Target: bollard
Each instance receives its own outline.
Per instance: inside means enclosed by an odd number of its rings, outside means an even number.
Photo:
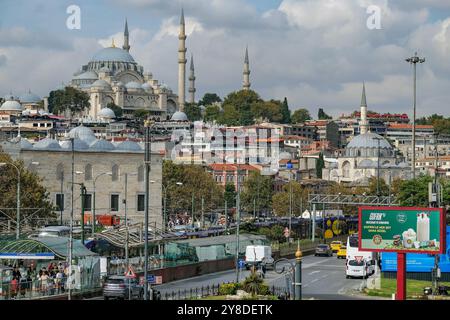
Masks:
[[[294,279],[295,285],[294,299],[297,300],[301,300],[302,298],[302,274],[301,276],[302,253],[300,249],[300,245],[298,242],[298,246],[297,251],[295,255],[296,256],[295,273],[295,281]]]

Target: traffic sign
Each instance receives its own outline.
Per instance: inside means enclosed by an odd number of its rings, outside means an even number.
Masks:
[[[364,256],[355,256],[355,259],[357,263],[360,263],[362,261],[363,257]]]
[[[242,269],[245,265],[245,264],[244,260],[240,259],[238,262],[239,269],[240,267]]]
[[[325,239],[329,239],[333,238],[333,232],[329,229],[328,228],[325,232]]]
[[[286,227],[284,230],[284,235],[287,239],[290,235],[290,232],[288,228]]]
[[[136,276],[135,272],[134,271],[131,266],[130,266],[127,272],[125,272],[125,276],[128,278],[135,278]]]
[[[155,284],[162,284],[162,276],[155,276]]]
[[[155,275],[148,275],[147,278],[147,282],[150,284],[155,284],[156,278],[155,280]]]

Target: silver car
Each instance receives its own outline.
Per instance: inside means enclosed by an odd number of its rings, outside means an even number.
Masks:
[[[125,299],[143,299],[144,290],[143,286],[139,285],[138,279],[132,278],[128,278],[124,276],[117,275],[113,275],[107,277],[103,286],[103,294],[104,300],[109,300],[110,298]]]

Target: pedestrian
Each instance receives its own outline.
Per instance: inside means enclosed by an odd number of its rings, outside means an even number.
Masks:
[[[48,282],[49,276],[47,271],[44,271],[40,277],[39,279],[41,292],[42,295],[46,295],[47,294],[48,286]]]
[[[20,280],[19,288],[20,290],[21,297],[24,298],[27,290],[27,277],[22,277]]]
[[[17,277],[13,276],[13,277],[10,284],[10,289],[11,295],[10,293],[11,299],[16,299],[17,294],[18,292],[19,282]]]
[[[47,290],[50,296],[53,296],[55,293],[55,282],[53,277],[51,276],[49,276],[47,282],[48,282],[47,287],[48,285],[48,289]]]

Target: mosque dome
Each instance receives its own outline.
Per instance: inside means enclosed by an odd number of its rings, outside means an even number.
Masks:
[[[91,60],[91,62],[105,61],[124,62],[133,63],[135,62],[133,58],[127,51],[117,47],[107,47],[109,48],[104,48],[95,54]]]
[[[115,150],[115,146],[110,142],[106,140],[102,139],[94,141],[90,146],[90,149],[93,151],[101,151],[99,152],[110,151]]]
[[[85,150],[89,149],[89,145],[84,141],[79,139],[74,139],[74,150]],[[61,143],[61,148],[71,150],[71,142],[70,140],[66,140]]]
[[[152,90],[152,86],[148,83],[143,83],[145,84],[142,84],[141,88],[147,91],[151,91]]]
[[[39,141],[34,145],[34,149],[43,150],[61,150],[61,146],[60,145],[56,140],[49,138],[45,138]]]
[[[96,72],[92,71],[87,71],[78,75],[73,78],[75,80],[97,80],[98,78],[98,76]]]
[[[394,157],[394,149],[386,139],[379,135],[371,132],[368,132],[354,137],[346,147],[345,150],[345,155],[352,157],[378,157],[378,148],[379,146],[380,157]]]
[[[113,110],[109,108],[105,107],[106,108],[102,108],[98,114],[98,117],[103,118],[111,119],[116,117],[116,116]]]
[[[174,113],[171,118],[171,121],[188,121],[187,115],[183,112],[178,111]]]
[[[28,91],[28,92],[20,96],[19,99],[21,103],[37,103],[41,101],[41,99],[39,96],[35,94],[30,91]]]
[[[96,80],[91,86],[91,87],[98,88],[106,89],[111,90],[111,85],[110,87],[109,83],[102,79],[98,80]]]
[[[142,151],[142,149],[139,145],[138,143],[128,140],[126,140],[117,145],[116,150],[121,151]]]
[[[142,88],[142,84],[139,83],[134,81],[130,81],[132,82],[128,82],[125,86],[127,89],[136,90],[141,90]]]
[[[23,110],[22,105],[18,102],[14,100],[8,100],[3,103],[0,108],[1,111],[21,111]]]
[[[74,128],[68,133],[69,138],[72,138],[84,140],[85,142],[90,143],[96,139],[95,135],[91,129],[82,125],[79,126]]]

